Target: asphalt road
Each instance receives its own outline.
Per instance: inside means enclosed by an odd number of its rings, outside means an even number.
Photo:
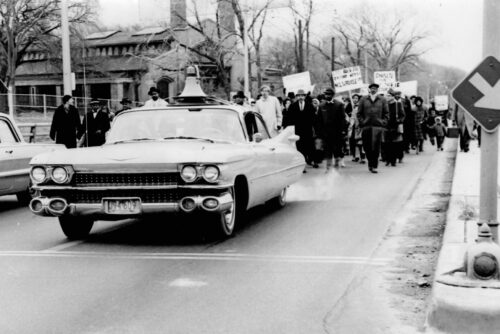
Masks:
[[[396,167],[381,167],[378,175],[369,173],[366,166],[348,162],[346,168],[326,174],[323,169],[309,169],[300,182],[290,188],[286,208],[276,211],[263,207],[252,210],[247,224],[239,229],[235,237],[225,241],[208,240],[195,224],[186,224],[174,218],[156,218],[143,221],[97,222],[89,239],[79,242],[68,242],[60,230],[56,219],[38,217],[18,205],[12,195],[0,198],[0,333],[328,333],[332,332],[328,320],[330,313],[348,289],[355,275],[368,266],[384,266],[388,259],[371,257],[382,240],[387,229],[411,194],[419,178],[423,177],[435,151],[430,147],[424,154],[407,156],[404,163]]]

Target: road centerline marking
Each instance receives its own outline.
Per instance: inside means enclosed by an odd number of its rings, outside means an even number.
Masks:
[[[385,258],[352,257],[340,256],[312,256],[290,255],[275,255],[257,254],[235,253],[231,254],[223,253],[153,253],[142,252],[132,253],[99,252],[62,251],[45,250],[41,251],[0,251],[0,257],[52,257],[87,258],[137,260],[186,260],[209,261],[224,261],[271,262],[290,263],[321,264],[357,264],[379,266],[387,265],[391,259]]]

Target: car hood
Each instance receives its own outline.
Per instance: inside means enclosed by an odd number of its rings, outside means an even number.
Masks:
[[[31,164],[54,164],[73,165],[74,167],[86,165],[118,165],[122,166],[129,165],[139,165],[190,163],[227,163],[239,161],[248,156],[252,152],[247,144],[212,143],[193,140],[170,140],[161,142],[149,141],[130,143],[108,144],[99,147],[79,148],[40,154],[36,156],[31,160]]]

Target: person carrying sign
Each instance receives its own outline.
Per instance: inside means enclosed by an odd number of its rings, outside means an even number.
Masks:
[[[369,171],[373,173],[377,173],[378,163],[380,153],[382,137],[384,129],[387,125],[389,117],[388,105],[385,98],[377,94],[378,92],[379,85],[373,82],[369,87],[370,94],[361,98],[359,102],[357,115],[360,126],[362,129],[362,137],[363,145],[368,162]]]

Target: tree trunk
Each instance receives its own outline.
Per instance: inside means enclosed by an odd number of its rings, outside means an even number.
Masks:
[[[303,37],[302,24],[302,20],[299,20],[298,31],[298,67],[298,72],[303,72],[304,70],[304,65],[303,46]]]
[[[257,47],[256,50],[256,61],[257,79],[257,84],[259,88],[262,86],[262,77],[261,66],[261,62],[260,47]]]

